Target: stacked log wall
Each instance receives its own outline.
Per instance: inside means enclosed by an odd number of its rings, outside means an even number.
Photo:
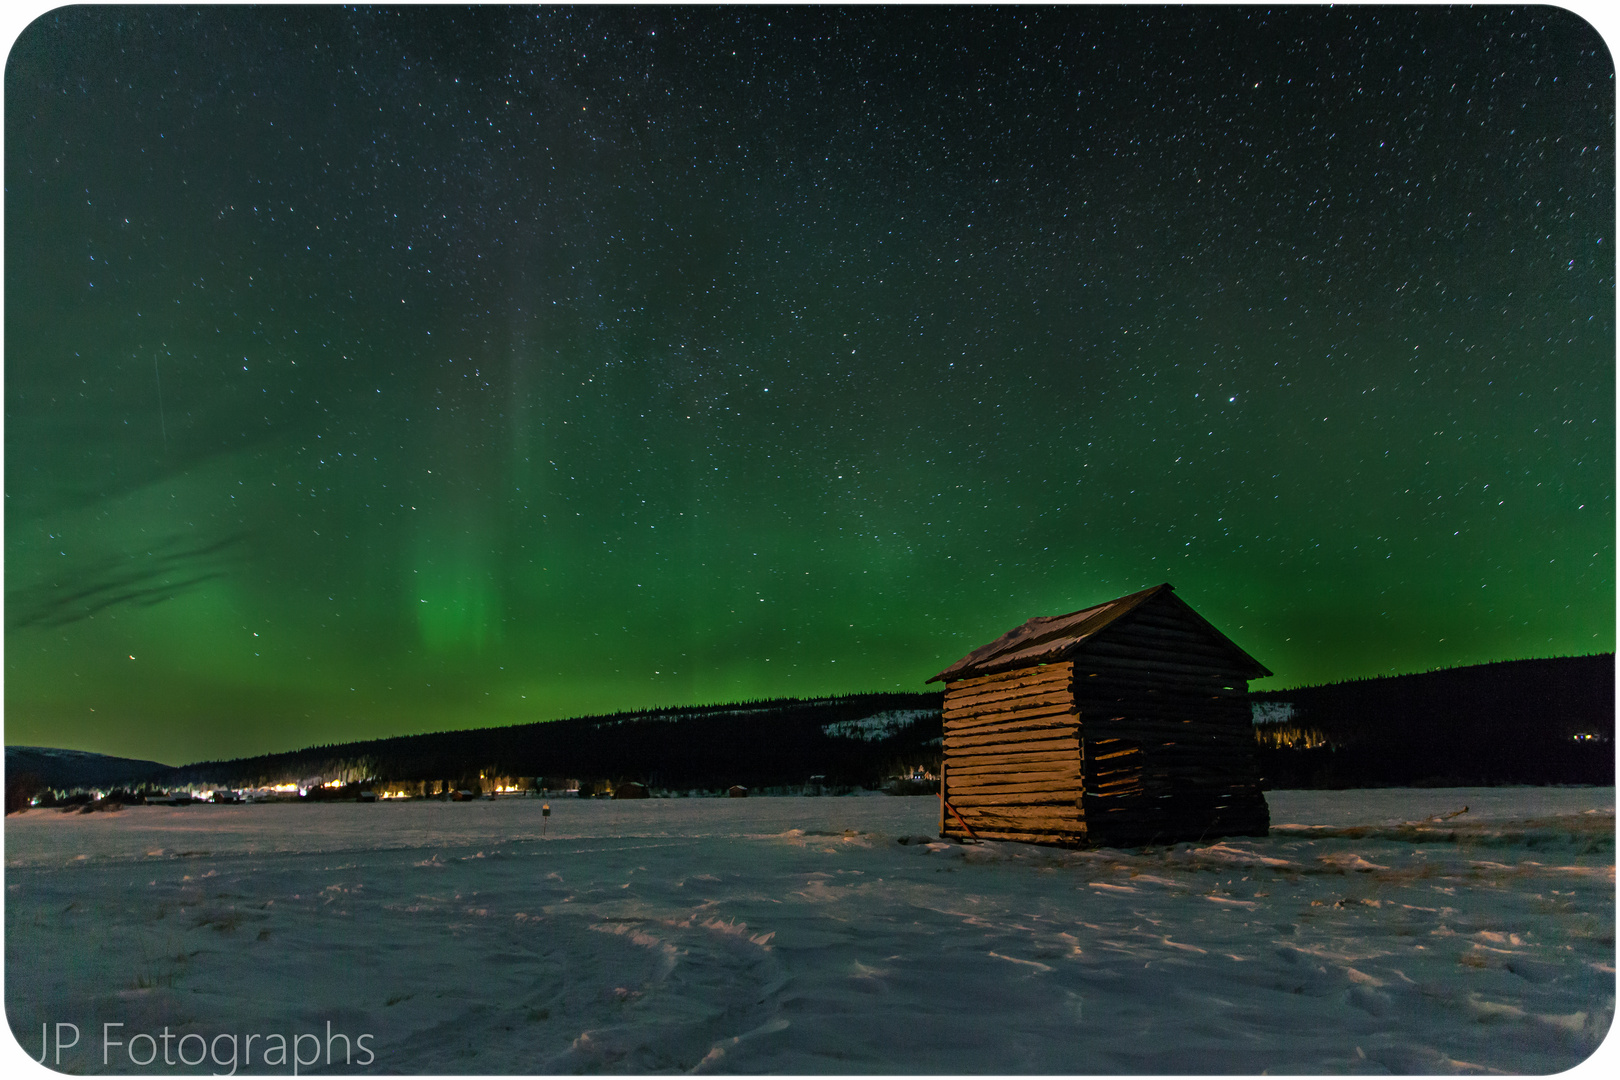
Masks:
[[[1259,783],[1246,678],[1238,660],[1194,617],[1169,600],[1143,605],[1082,650],[1075,672],[1075,699],[1082,721],[1088,757],[1083,810],[1092,844],[1130,845],[1229,835],[1265,835],[1270,818]]]
[[[961,680],[947,684],[944,702],[944,768],[941,791],[950,808],[944,810],[944,835],[962,838],[970,831],[979,838],[1067,844],[1084,843],[1086,834],[1081,802],[1082,768],[1079,720],[1073,697],[1073,663],[1062,662]]]

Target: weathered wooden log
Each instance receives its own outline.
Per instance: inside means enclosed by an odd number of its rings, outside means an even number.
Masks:
[[[1230,680],[1234,682],[1241,680],[1241,674],[1229,667],[1196,663],[1187,658],[1171,659],[1169,653],[1163,658],[1137,658],[1141,654],[1134,650],[1098,647],[1089,653],[1083,667],[1083,677],[1093,671],[1105,672],[1112,668],[1140,671],[1151,671],[1171,675],[1206,677],[1212,680]]]
[[[1020,753],[1011,754],[1001,753],[997,747],[973,748],[982,752],[954,754],[945,759],[950,768],[952,777],[971,775],[996,775],[1007,773],[1038,771],[1053,772],[1080,768],[1083,760],[1077,749],[1059,749],[1028,754]]]
[[[1139,786],[1142,782],[1142,771],[1138,763],[1121,763],[1110,762],[1094,767],[1090,772],[1088,779],[1088,789],[1098,789],[1116,785],[1126,785]],[[1119,763],[1121,767],[1109,767]]]
[[[1079,714],[1071,707],[1050,707],[1052,708],[967,720],[945,721],[943,730],[946,738],[1016,730],[1026,725],[1057,724],[1079,725]]]
[[[992,787],[996,785],[1031,784],[1078,784],[1082,774],[1075,766],[1064,769],[1053,769],[1049,764],[1041,769],[1024,769],[1018,772],[970,772],[965,776],[959,772],[951,772],[951,791],[958,792],[974,787]]]
[[[1059,665],[1052,665],[1031,671],[1011,672],[1010,677],[988,681],[968,680],[948,683],[945,692],[948,698],[967,698],[998,694],[1015,694],[1046,686],[1063,686],[1072,681],[1074,668],[1072,662]]]
[[[1119,628],[1107,636],[1107,643],[1114,644],[1126,642],[1146,648],[1150,647],[1167,651],[1176,651],[1219,659],[1224,664],[1245,670],[1242,659],[1233,655],[1230,650],[1197,634],[1185,630],[1137,622]],[[1100,641],[1093,644],[1104,644]]]
[[[942,712],[944,719],[951,720],[980,716],[985,716],[1048,706],[1072,707],[1073,699],[1067,688],[1013,697],[1000,698],[983,702],[972,702],[962,705],[947,701]]]
[[[977,831],[980,823],[1067,830],[1079,829],[1083,821],[1082,813],[1077,805],[1043,805],[1011,806],[1001,805],[957,806],[964,820]],[[950,800],[953,806],[957,805],[955,800]]]
[[[946,693],[951,695],[1009,691],[1040,684],[1065,682],[1072,678],[1074,667],[1072,660],[1030,668],[1019,668],[999,673],[949,682],[945,684]]]
[[[1145,674],[1137,681],[1108,678],[1082,684],[1073,692],[1076,702],[1124,700],[1137,700],[1147,702],[1173,700],[1198,702],[1202,705],[1232,709],[1248,703],[1250,699],[1246,693],[1203,683],[1178,682],[1175,678],[1159,679]]]
[[[1247,654],[1222,633],[1200,618],[1187,618],[1185,614],[1159,610],[1140,609],[1127,619],[1122,621],[1118,628],[1121,633],[1155,631],[1176,635],[1191,634],[1201,642],[1213,645],[1227,645],[1235,656],[1243,661],[1248,661]]]
[[[968,710],[941,716],[946,731],[964,731],[971,728],[1011,721],[1024,717],[1067,714],[1077,716],[1078,712],[1072,698],[1066,695],[1042,695],[1040,699],[1011,703],[1006,706],[982,710]]]
[[[1186,625],[1176,625],[1158,620],[1139,619],[1119,622],[1107,637],[1109,642],[1130,641],[1140,643],[1154,643],[1164,647],[1191,650],[1210,651],[1245,670],[1249,670],[1246,654],[1227,645],[1224,640],[1192,630]]]
[[[1068,694],[1050,694],[1012,701],[987,708],[953,711],[942,714],[943,723],[951,730],[960,730],[970,727],[1002,722],[1021,716],[1033,716],[1049,714],[1077,713],[1074,699]]]
[[[1243,667],[1230,654],[1217,647],[1168,641],[1153,635],[1122,635],[1089,644],[1076,661],[1081,668],[1086,668],[1100,657],[1133,656],[1156,659],[1168,659],[1217,671],[1227,672],[1242,678]]]
[[[1134,685],[1124,680],[1108,680],[1102,684],[1089,684],[1074,696],[1077,702],[1092,700],[1131,700],[1147,702],[1181,701],[1197,703],[1201,706],[1233,709],[1250,701],[1247,693],[1206,684],[1193,685],[1172,679],[1156,679],[1145,675],[1142,681]],[[1107,687],[1106,692],[1099,692],[1090,688],[1101,685]]]
[[[1194,723],[1186,727],[1172,729],[1147,726],[1117,725],[1108,734],[1128,735],[1142,746],[1162,748],[1172,747],[1207,748],[1212,752],[1224,749],[1247,753],[1253,750],[1253,740],[1236,733],[1200,733]],[[1087,735],[1087,741],[1095,745],[1092,734],[1096,726],[1083,722],[1078,729]]]
[[[1139,783],[1131,783],[1122,781],[1114,784],[1099,784],[1086,788],[1082,794],[1085,798],[1100,797],[1112,797],[1135,796],[1145,794],[1147,789]]]
[[[960,735],[949,737],[944,743],[945,751],[961,753],[977,747],[1015,747],[1034,741],[1042,741],[1057,738],[1075,738],[1077,748],[1079,726],[1073,723],[1063,724],[1045,724],[1022,726],[1016,730],[1003,733]]]
[[[1161,767],[1181,774],[1190,771],[1199,772],[1224,773],[1234,766],[1257,760],[1251,747],[1235,747],[1187,746],[1175,745],[1157,747],[1154,753],[1155,762]]]
[[[1155,747],[1175,753],[1201,751],[1215,753],[1224,751],[1229,752],[1254,753],[1253,738],[1247,739],[1236,733],[1201,732],[1194,726],[1171,733],[1166,733],[1168,737],[1154,739],[1149,732],[1142,732],[1141,745]]]
[[[965,776],[987,776],[1010,775],[1025,772],[1057,772],[1080,768],[1081,760],[1077,753],[1054,752],[1049,754],[1015,756],[1011,761],[986,761],[987,757],[1004,757],[1008,755],[984,755],[965,757],[954,757],[947,760],[952,780]]]
[[[1006,831],[986,828],[974,830],[978,839],[1071,847],[1087,846],[1084,832],[1018,830]],[[959,829],[955,832],[945,834],[955,839],[967,839],[967,834]]]
[[[1077,698],[1102,694],[1114,696],[1149,693],[1160,694],[1171,692],[1180,692],[1203,699],[1218,699],[1239,700],[1247,698],[1247,690],[1227,686],[1214,679],[1202,679],[1176,674],[1156,676],[1150,671],[1136,670],[1128,674],[1100,671],[1094,671],[1095,679],[1089,675],[1076,681],[1073,691]]]
[[[947,694],[980,689],[984,687],[1000,685],[1020,685],[1054,679],[1067,679],[1072,673],[1073,663],[1066,661],[1033,667],[1025,667],[947,682],[945,686]]]
[[[970,785],[953,783],[948,799],[959,805],[971,805],[974,799],[991,802],[1004,796],[1043,796],[1039,801],[1058,801],[1073,803],[1080,798],[1082,792],[1078,777],[1067,777],[1037,783]]]
[[[1081,798],[1078,786],[1022,792],[1005,791],[962,793],[954,791],[947,797],[950,803],[965,812],[968,807],[1018,807],[1040,805],[1059,805],[1073,808]]]
[[[1246,730],[1238,719],[1231,717],[1219,718],[1211,722],[1204,722],[1193,709],[1139,705],[1122,710],[1120,702],[1109,702],[1106,707],[1094,712],[1082,707],[1077,716],[1088,732],[1107,733],[1127,729],[1145,733],[1161,730],[1167,737],[1184,731],[1202,728],[1233,733],[1248,730],[1252,733],[1252,726]]]
[[[946,797],[962,794],[985,794],[1003,790],[1012,791],[1021,789],[1034,790],[1063,790],[1078,794],[1081,789],[1081,776],[1076,772],[1065,772],[1002,774],[997,776],[953,777]]]
[[[953,779],[970,776],[980,780],[1000,775],[1035,772],[1056,772],[1082,769],[1082,763],[1078,753],[1056,751],[1034,754],[991,754],[946,758]]]
[[[1078,754],[1080,746],[1076,728],[1032,732],[1027,736],[1022,736],[1012,739],[977,742],[965,739],[948,742],[942,747],[947,758],[988,754],[1039,754],[1065,752]]]

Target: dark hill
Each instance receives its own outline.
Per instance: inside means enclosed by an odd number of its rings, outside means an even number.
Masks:
[[[860,694],[806,701],[790,699],[640,711],[502,727],[394,737],[173,768],[159,763],[32,747],[7,747],[7,776],[33,775],[46,787],[69,790],[96,787],[265,786],[319,777],[439,782],[472,787],[481,775],[637,782],[670,789],[797,785],[819,774],[830,785],[874,785],[906,766],[938,766],[941,693],[914,694]],[[1259,726],[1262,772],[1271,787],[1349,787],[1405,784],[1614,783],[1614,655],[1513,661],[1253,694],[1255,702],[1292,705],[1289,720]]]
[[[44,788],[104,788],[154,786],[166,784],[176,767],[152,761],[117,757],[82,751],[26,746],[8,746],[4,749],[7,777],[32,776]]]
[[[638,782],[662,788],[712,788],[740,784],[751,787],[802,784],[817,774],[833,785],[874,784],[903,766],[938,763],[941,693],[865,694],[806,701],[791,699],[701,707],[687,707],[550,721],[516,726],[394,737],[235,760],[194,763],[178,770],[173,782],[239,787],[291,782],[309,778],[373,777],[393,781],[441,781],[469,787],[482,775]]]
[[[1263,726],[1262,772],[1273,787],[1350,787],[1392,784],[1614,783],[1614,653],[1587,656],[1509,661],[1253,694],[1255,702],[1292,703],[1294,716],[1284,723]]]

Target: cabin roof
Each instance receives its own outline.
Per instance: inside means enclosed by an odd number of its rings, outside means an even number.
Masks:
[[[927,681],[953,681],[1023,667],[1069,659],[1081,651],[1087,642],[1126,615],[1157,596],[1175,604],[1201,624],[1213,641],[1230,650],[1234,659],[1249,679],[1265,677],[1273,674],[1200,616],[1174,593],[1172,584],[1165,583],[1065,615],[1035,617],[991,642],[973,651]]]

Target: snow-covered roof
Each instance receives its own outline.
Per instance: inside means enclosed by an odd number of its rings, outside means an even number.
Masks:
[[[1172,585],[1165,583],[1065,615],[1035,617],[986,645],[978,648],[927,681],[951,681],[1023,667],[1069,659],[1088,641],[1124,616],[1156,597],[1161,597],[1179,606],[1205,628],[1212,639],[1229,649],[1242,666],[1249,669],[1251,678],[1268,677],[1271,673],[1174,595]]]

